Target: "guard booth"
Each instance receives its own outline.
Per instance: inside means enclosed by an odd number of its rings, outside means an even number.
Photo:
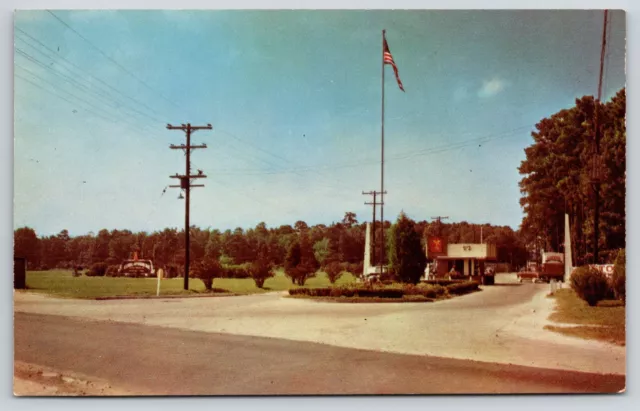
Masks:
[[[430,276],[437,278],[461,278],[470,279],[484,284],[493,283],[493,279],[494,273],[487,273],[486,263],[497,261],[497,253],[495,244],[473,243],[445,244],[444,239],[435,237],[437,238],[429,238],[427,242],[427,258],[433,261]],[[492,278],[485,278],[488,276]]]
[[[14,257],[14,289],[26,289],[26,258],[20,257]]]

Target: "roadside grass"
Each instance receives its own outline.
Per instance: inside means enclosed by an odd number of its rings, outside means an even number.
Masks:
[[[48,271],[27,271],[26,282],[28,291],[49,294],[61,297],[88,299],[124,296],[156,296],[157,278],[92,277],[83,276],[73,277],[71,270],[50,270]],[[283,291],[293,288],[298,288],[279,270],[275,276],[266,280],[263,289],[256,287],[253,279],[215,278],[213,284],[214,288],[223,289],[235,294],[245,294],[262,293],[272,291]],[[183,278],[162,279],[161,288],[161,295],[201,295],[206,293],[203,282],[196,278],[190,278],[188,291],[183,290]],[[319,272],[315,277],[308,280],[303,288],[311,288],[326,287],[331,285],[325,273]],[[335,285],[343,285],[355,282],[355,277],[350,274],[346,274],[337,281]]]
[[[609,342],[622,346],[626,345],[625,307],[623,301],[606,300],[600,302],[596,307],[591,307],[584,301],[579,298],[572,289],[560,289],[553,296],[557,302],[557,309],[550,315],[549,320],[559,323],[568,324],[572,326],[557,326],[549,325],[544,327],[553,331],[572,336]]]

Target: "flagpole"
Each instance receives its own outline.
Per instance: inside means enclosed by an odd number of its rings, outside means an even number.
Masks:
[[[385,112],[384,107],[385,98],[384,97],[385,86],[384,75],[385,72],[384,51],[385,34],[386,30],[382,29],[382,49],[383,55],[381,61],[382,65],[381,86],[382,90],[381,97],[381,194],[381,231],[381,273],[382,276],[385,258],[385,241],[384,210],[384,116]]]

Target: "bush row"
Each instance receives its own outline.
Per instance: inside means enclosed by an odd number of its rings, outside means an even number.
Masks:
[[[315,297],[367,297],[390,298],[403,298],[404,292],[400,289],[394,289],[390,288],[386,289],[382,288],[378,289],[359,287],[325,287],[323,288],[298,288],[289,290],[289,295],[305,295]]]
[[[451,294],[456,295],[466,294],[475,291],[479,290],[479,283],[472,281],[465,281],[467,282],[454,283],[446,286],[447,291]]]
[[[456,284],[466,282],[467,280],[446,279],[435,279],[431,280],[424,280],[420,283],[427,284],[445,286],[451,285],[452,284]]]
[[[352,286],[313,288],[297,288],[289,290],[289,295],[304,295],[312,297],[365,297],[388,298],[401,298],[405,296],[420,296],[434,299],[449,294],[458,295],[467,293],[478,290],[478,283],[474,282],[460,282],[462,283],[451,284],[445,287],[440,285],[420,286],[410,285],[402,285],[387,287],[374,287]]]

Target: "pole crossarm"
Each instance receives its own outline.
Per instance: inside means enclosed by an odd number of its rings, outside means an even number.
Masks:
[[[189,149],[205,149],[207,148],[207,144],[193,145],[188,146],[183,144],[179,145],[170,144],[172,145],[168,146],[171,148],[169,149],[180,149],[184,150]]]
[[[181,175],[175,174],[177,175],[168,176],[171,178],[177,178],[182,179],[186,178],[190,179],[199,178],[207,178],[207,176],[203,174],[191,175]]]
[[[203,130],[211,130],[213,125],[209,124],[205,125],[207,126],[192,126],[188,124],[182,124],[179,126],[174,126],[170,124],[167,124],[166,128],[170,130],[180,130],[187,131],[188,128],[192,131]]]

